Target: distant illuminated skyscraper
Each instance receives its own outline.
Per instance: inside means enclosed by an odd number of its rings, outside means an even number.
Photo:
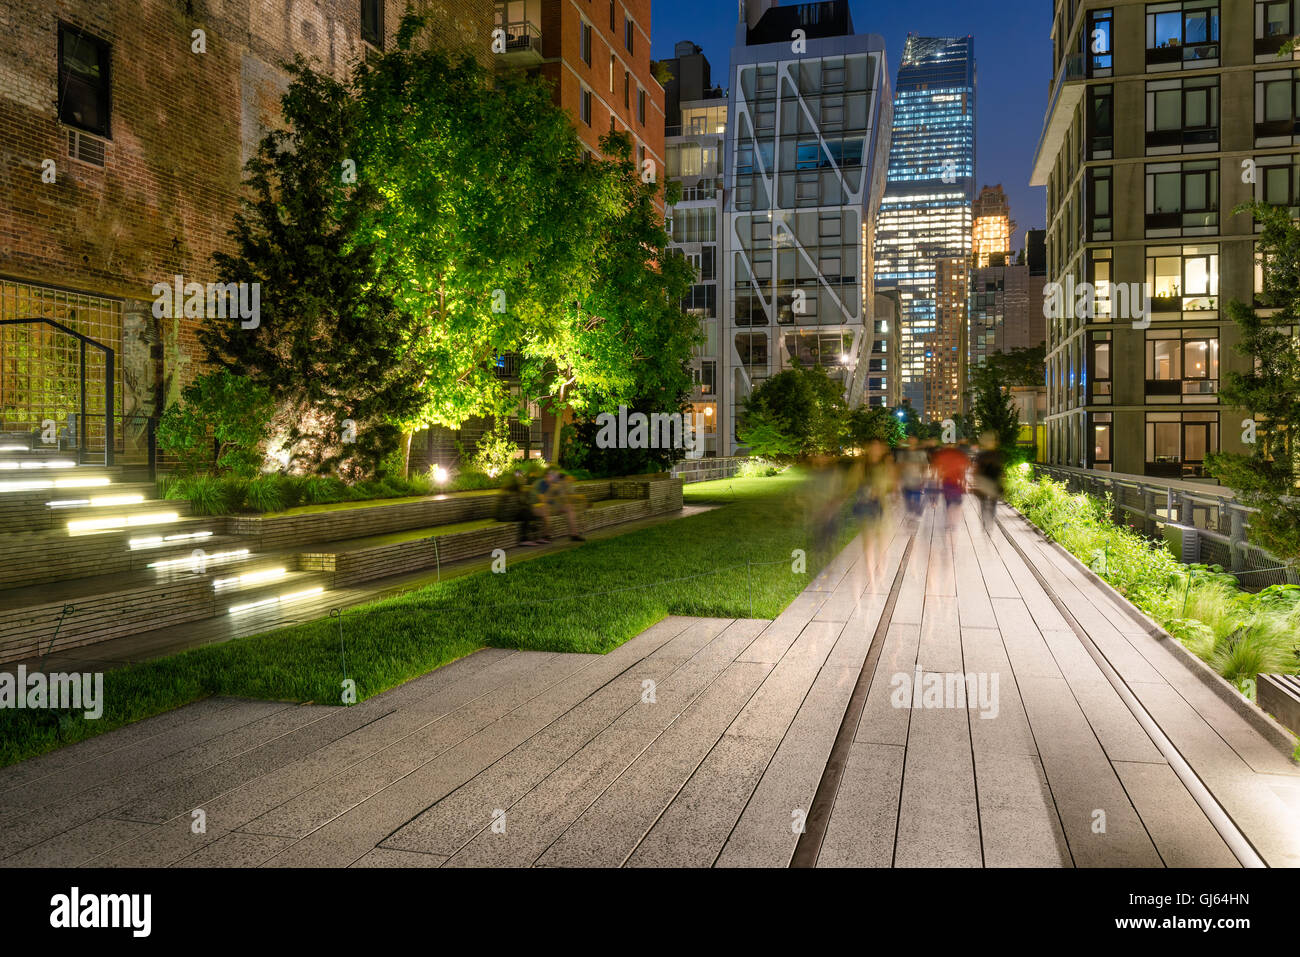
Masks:
[[[981,268],[993,265],[1005,265],[1010,252],[1011,237],[1017,225],[1010,219],[1009,202],[1000,184],[982,188],[973,208],[974,216],[972,262],[974,268]]]
[[[969,261],[972,251],[972,208],[975,186],[975,70],[973,38],[930,38],[911,35],[907,39],[895,89],[893,124],[887,186],[878,223],[875,260],[877,286],[897,289],[902,309],[900,320],[900,367],[903,394],[921,414],[933,419],[950,406],[950,387],[926,388],[926,376],[962,364],[956,356],[934,356],[934,349],[961,349],[940,327],[953,328],[957,316],[941,322],[936,305],[936,264],[940,259]]]

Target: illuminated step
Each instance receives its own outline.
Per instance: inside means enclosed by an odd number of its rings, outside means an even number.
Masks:
[[[77,468],[77,463],[70,460],[29,460],[21,461],[5,460],[0,462],[0,470],[34,469],[49,468]]]
[[[254,609],[285,603],[320,594],[325,590],[323,585],[301,591],[288,593],[254,602],[232,606],[228,609],[228,613],[233,614]]]
[[[163,569],[190,566],[197,570],[209,563],[221,562],[237,558],[245,557],[251,553],[247,548],[197,556],[193,555],[175,559],[152,562],[145,566],[150,569]]]
[[[238,576],[213,580],[214,591],[235,586],[242,588],[277,580],[284,577],[287,573],[285,568],[280,568],[269,569],[246,573]]]
[[[70,478],[50,480],[0,481],[0,492],[11,492],[56,489],[68,489],[102,487],[110,485],[112,481],[106,477],[86,478]]]
[[[181,519],[177,512],[160,512],[135,515],[126,515],[92,519],[76,520],[68,522],[68,530],[70,534],[127,528],[132,527],[172,523]]]
[[[125,494],[110,496],[98,496],[85,499],[71,499],[50,501],[45,504],[52,508],[75,507],[83,506],[96,507],[104,507],[134,505],[143,503],[145,499],[144,494]]]
[[[130,539],[128,545],[133,550],[160,547],[187,541],[196,541],[210,537],[214,534],[211,530],[191,533],[175,534],[167,536],[151,536]]]

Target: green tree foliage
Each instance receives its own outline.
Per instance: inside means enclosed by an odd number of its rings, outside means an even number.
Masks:
[[[1010,449],[1015,446],[1019,433],[1019,412],[1005,382],[993,367],[985,366],[977,370],[973,378],[973,405],[972,410],[974,423],[979,432],[994,432],[1001,448]]]
[[[421,374],[419,408],[402,423],[408,429],[434,424],[455,425],[471,415],[501,417],[524,412],[529,398],[549,406],[559,415],[643,397],[659,400],[662,411],[672,411],[691,383],[686,363],[698,324],[679,307],[692,279],[688,263],[667,255],[668,239],[657,203],[659,171],[643,178],[627,134],[609,134],[600,143],[606,158],[587,158],[568,113],[555,106],[547,83],[524,73],[496,74],[468,58],[457,61],[412,43],[419,22],[407,18],[396,48],[361,67],[356,84],[361,115],[355,147],[359,176],[377,180],[385,201],[368,216],[366,230],[401,311],[414,319],[407,341]],[[494,374],[495,358],[508,353],[520,357],[519,388]]]
[[[348,176],[359,123],[357,102],[345,85],[312,70],[300,59],[289,67],[290,84],[282,102],[285,128],[267,133],[246,168],[249,194],[231,232],[236,252],[213,256],[223,281],[260,283],[260,315],[257,327],[245,330],[238,319],[206,321],[199,333],[209,361],[267,389],[275,403],[272,440],[298,470],[372,473],[401,436],[393,422],[415,409],[418,373],[409,356],[410,322],[407,313],[397,308],[380,268],[375,238],[363,235],[360,227],[383,199],[376,181]]]
[[[848,432],[848,412],[843,399],[842,387],[819,366],[808,368],[796,366],[765,379],[746,399],[738,437],[754,454],[779,461],[819,454],[836,454],[842,450]]]
[[[1017,347],[1005,352],[992,353],[986,356],[983,368],[988,368],[1004,385],[1027,387],[1044,385],[1046,372],[1045,359],[1045,344],[1032,347]]]
[[[1261,299],[1269,314],[1263,315],[1250,305],[1235,301],[1228,303],[1227,312],[1242,332],[1236,350],[1254,359],[1254,369],[1248,373],[1228,372],[1221,388],[1222,400],[1247,412],[1252,420],[1255,443],[1248,453],[1223,452],[1207,456],[1207,468],[1246,505],[1259,510],[1249,518],[1251,539],[1281,558],[1292,561],[1300,556],[1300,410],[1300,338],[1295,330],[1300,323],[1300,224],[1291,220],[1286,210],[1254,203],[1239,207],[1237,212],[1249,212],[1264,227],[1258,235],[1257,250],[1262,260],[1264,287]],[[1250,435],[1250,423],[1242,423],[1244,435]]]
[[[342,83],[297,62],[283,103],[286,128],[267,135],[247,170],[251,199],[235,225],[236,254],[217,258],[224,279],[262,282],[262,322],[256,330],[218,322],[203,338],[214,361],[269,388],[277,403],[276,434],[299,465],[322,471],[352,462],[360,473],[378,471],[404,433],[433,424],[454,426],[475,415],[503,421],[538,400],[560,414],[643,397],[672,412],[689,388],[688,354],[699,330],[679,306],[691,280],[689,264],[667,254],[668,239],[657,204],[658,175],[641,176],[626,135],[610,135],[603,143],[608,159],[587,159],[568,114],[554,104],[547,83],[522,73],[496,74],[469,58],[455,60],[417,43],[424,21],[407,16],[392,50],[364,62]],[[504,355],[518,356],[518,383],[497,375],[497,360]],[[355,423],[355,442],[344,440],[346,419]]]
[[[274,405],[270,391],[224,369],[202,375],[183,390],[181,402],[171,404],[160,418],[157,434],[158,448],[178,460],[182,473],[190,475],[206,470],[227,470],[244,477],[256,475],[263,460],[262,446],[267,436]]]
[[[884,442],[894,449],[906,439],[907,435],[904,422],[889,408],[859,406],[850,412],[848,418],[848,436],[850,444],[858,449],[875,440]]]

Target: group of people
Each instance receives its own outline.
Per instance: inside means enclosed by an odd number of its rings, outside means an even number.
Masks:
[[[993,432],[982,435],[978,444],[941,444],[934,440],[921,441],[913,437],[893,452],[881,441],[871,441],[836,488],[825,487],[822,541],[827,544],[849,498],[854,519],[862,524],[862,544],[868,567],[874,565],[884,542],[883,530],[889,525],[882,520],[893,505],[895,491],[901,493],[902,504],[909,521],[920,518],[928,504],[943,500],[947,524],[954,524],[968,490],[979,498],[982,523],[986,529],[992,524],[1002,492],[1005,461]]]
[[[503,487],[497,513],[498,521],[520,521],[523,526],[521,534],[521,545],[550,544],[550,519],[558,514],[565,517],[570,540],[585,541],[578,516],[586,503],[585,497],[577,491],[573,477],[557,467],[551,465],[534,480],[530,480],[523,469],[516,469],[508,483]]]

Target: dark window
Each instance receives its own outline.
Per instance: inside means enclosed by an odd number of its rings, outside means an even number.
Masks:
[[[1108,158],[1113,148],[1113,86],[1091,86],[1089,90],[1088,130],[1089,158]]]
[[[66,24],[60,24],[58,41],[59,63],[58,115],[61,122],[104,137],[110,137],[110,44]]]
[[[638,89],[638,101],[637,110],[639,123],[644,125],[646,118],[646,93],[644,89]]]
[[[616,5],[614,0],[610,0],[609,9],[609,22],[611,33],[615,32],[617,28],[616,11]]]
[[[630,80],[630,73],[625,71],[624,75],[623,94],[624,104],[625,108],[630,108],[630,91],[631,87]]]
[[[1088,172],[1087,201],[1088,239],[1108,239],[1112,229],[1112,171],[1110,167],[1093,167]]]
[[[1146,224],[1147,230],[1213,227],[1218,225],[1219,191],[1219,173],[1217,160],[1147,167],[1146,176],[1147,207]]]
[[[583,88],[580,94],[580,118],[589,128],[592,124],[592,95],[590,90]]]
[[[589,67],[592,63],[592,27],[588,24],[584,22],[580,26],[580,57]]]
[[[1151,148],[1216,144],[1219,138],[1219,89],[1217,76],[1184,81],[1175,86],[1166,86],[1167,81],[1152,81],[1147,87],[1146,147]]]
[[[383,0],[361,0],[361,28],[363,40],[381,49],[383,48],[384,40]]]
[[[632,52],[634,48],[634,22],[629,18],[625,18],[624,25],[624,33],[625,47],[628,52]]]

